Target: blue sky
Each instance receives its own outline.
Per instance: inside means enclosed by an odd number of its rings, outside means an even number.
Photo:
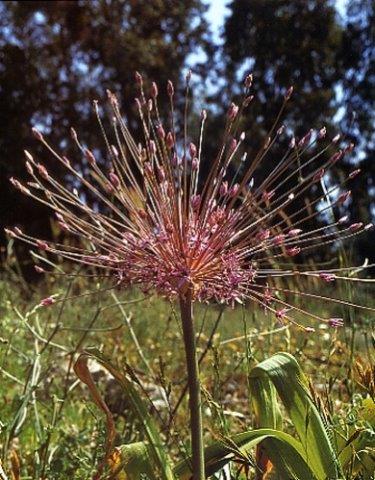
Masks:
[[[220,34],[220,30],[223,25],[225,17],[228,12],[227,6],[230,2],[230,0],[209,0],[205,3],[209,5],[209,9],[207,13],[207,18],[211,26],[213,32],[217,40]],[[338,11],[341,16],[344,16],[345,12],[345,7],[348,0],[336,0],[335,3]],[[272,1],[273,0],[269,0],[271,4]]]

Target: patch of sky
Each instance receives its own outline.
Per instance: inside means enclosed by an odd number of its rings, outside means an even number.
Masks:
[[[46,17],[43,12],[38,11],[36,13],[35,11],[34,18],[36,24],[42,25],[46,23]]]

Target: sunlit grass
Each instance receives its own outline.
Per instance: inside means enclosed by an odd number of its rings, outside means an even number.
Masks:
[[[0,284],[2,329],[0,336],[0,390],[1,402],[0,445],[3,465],[8,464],[12,451],[21,460],[21,479],[52,475],[56,478],[90,478],[103,452],[105,431],[102,413],[93,404],[87,391],[77,379],[71,367],[79,352],[90,346],[98,347],[121,368],[126,369],[142,384],[146,399],[170,450],[177,458],[188,449],[187,401],[185,395],[172,419],[170,413],[179,401],[186,381],[180,325],[172,303],[135,291],[102,293],[66,301],[48,308],[38,308],[39,301],[52,291],[60,297],[80,295],[94,288],[84,280],[74,280],[70,283],[51,277],[34,286],[23,285],[17,277],[6,276]],[[358,361],[365,369],[374,362],[371,341],[371,315],[363,314],[352,317],[354,324],[338,330],[316,325],[316,332],[310,334],[277,322],[274,317],[257,310],[256,315],[249,304],[222,311],[218,305],[199,305],[196,311],[197,329],[199,333],[198,352],[202,357],[201,370],[206,413],[205,432],[208,441],[219,434],[234,434],[252,426],[253,419],[249,403],[247,375],[251,367],[279,351],[293,353],[309,376],[325,412],[340,423],[352,409],[356,395],[367,396],[371,389],[359,378],[356,366]],[[107,375],[98,368],[95,376],[107,401],[115,415],[118,435],[117,443],[122,444],[140,439],[136,420],[121,400],[121,392]],[[340,307],[329,308],[321,304],[319,314],[340,314]],[[355,298],[370,306],[370,294],[362,293],[367,298]]]

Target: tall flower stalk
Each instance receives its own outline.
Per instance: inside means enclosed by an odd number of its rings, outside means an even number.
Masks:
[[[280,122],[281,114],[293,91],[287,90],[280,113],[255,158],[249,159],[242,153],[245,134],[238,131],[241,117],[251,102],[252,76],[246,76],[242,104],[230,104],[227,112],[223,137],[214,158],[206,158],[203,141],[207,112],[202,110],[199,136],[195,144],[190,140],[186,114],[181,139],[177,131],[174,110],[174,85],[169,81],[167,88],[170,104],[170,121],[164,124],[159,113],[157,85],[153,82],[148,96],[145,92],[142,75],[136,74],[139,93],[136,103],[144,136],[138,144],[122,116],[116,96],[108,91],[108,98],[112,113],[113,131],[109,134],[104,131],[97,101],[94,106],[106,146],[106,159],[100,158],[84,146],[72,128],[72,137],[82,157],[82,167],[56,151],[38,130],[33,129],[34,135],[66,169],[76,188],[69,188],[55,179],[42,164],[26,151],[26,168],[32,180],[25,185],[12,177],[12,184],[24,194],[52,208],[62,230],[79,239],[70,245],[33,238],[17,227],[7,230],[9,234],[41,250],[87,266],[94,272],[87,275],[109,277],[116,288],[134,285],[142,289],[179,302],[187,366],[191,423],[192,467],[194,480],[204,479],[202,414],[193,309],[194,302],[218,302],[232,305],[251,301],[273,315],[281,324],[290,323],[310,333],[315,329],[305,323],[308,318],[335,327],[343,325],[342,318],[324,318],[297,305],[291,298],[297,297],[367,309],[371,308],[328,296],[314,294],[300,289],[300,278],[314,278],[323,283],[362,281],[350,275],[354,268],[309,268],[299,260],[312,249],[334,246],[372,227],[358,222],[348,223],[348,217],[332,218],[328,225],[311,229],[311,221],[336,207],[341,210],[351,193],[345,187],[360,171],[355,169],[341,184],[327,187],[324,180],[330,168],[353,150],[351,144],[338,149],[339,135],[327,142],[325,127],[315,132],[310,130],[300,139],[291,137],[286,152],[269,175],[255,182],[269,152],[286,130]],[[53,295],[40,302],[46,306],[60,301]],[[49,270],[38,263],[36,270],[42,273]],[[294,282],[294,288],[284,284],[285,278]],[[312,148],[320,144],[320,150],[312,155]],[[234,165],[235,175],[227,175]],[[301,202],[307,194],[310,202]],[[328,155],[329,150],[336,149],[335,153]]]
[[[190,288],[186,295],[180,297],[180,309],[187,368],[190,412],[192,453],[192,470],[194,474],[194,478],[200,480],[205,479],[204,460],[203,430],[201,400],[198,359],[197,357],[196,342],[193,315],[193,306]]]

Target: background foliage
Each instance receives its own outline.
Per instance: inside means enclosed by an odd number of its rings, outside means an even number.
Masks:
[[[51,236],[49,213],[40,206],[33,205],[12,190],[8,180],[10,176],[24,177],[23,148],[30,148],[38,155],[45,155],[30,135],[30,126],[37,125],[46,132],[53,143],[59,145],[72,160],[81,161],[73,151],[69,136],[69,126],[75,126],[90,147],[99,149],[103,146],[90,105],[93,99],[104,99],[107,87],[118,92],[130,124],[134,113],[134,72],[139,69],[148,79],[158,81],[162,95],[168,78],[181,85],[188,64],[193,67],[197,93],[205,95],[196,104],[206,102],[212,105],[211,127],[206,138],[208,155],[214,155],[218,128],[223,125],[222,116],[232,95],[239,90],[245,72],[254,71],[256,100],[243,127],[248,133],[247,148],[250,156],[254,154],[275,116],[279,105],[278,96],[291,84],[295,85],[296,93],[285,118],[286,125],[300,136],[310,129],[326,125],[331,136],[340,128],[347,140],[356,142],[357,148],[351,158],[337,165],[337,176],[353,168],[353,163],[359,164],[364,173],[353,182],[353,198],[350,208],[352,218],[369,221],[374,212],[375,173],[374,150],[374,50],[372,45],[374,30],[374,4],[369,0],[355,0],[347,3],[345,14],[340,16],[333,1],[325,0],[252,0],[234,0],[227,3],[227,13],[220,39],[211,33],[206,4],[199,0],[179,2],[168,0],[97,0],[93,1],[68,1],[2,2],[0,6],[0,106],[1,226],[21,224],[32,234],[47,237]],[[371,247],[375,234],[370,232],[354,246],[359,257],[375,257]],[[269,165],[276,161],[285,145],[281,144],[273,153]],[[0,243],[4,245],[6,241],[1,227]],[[58,168],[46,160],[50,168]],[[180,101],[184,93],[178,90]]]

